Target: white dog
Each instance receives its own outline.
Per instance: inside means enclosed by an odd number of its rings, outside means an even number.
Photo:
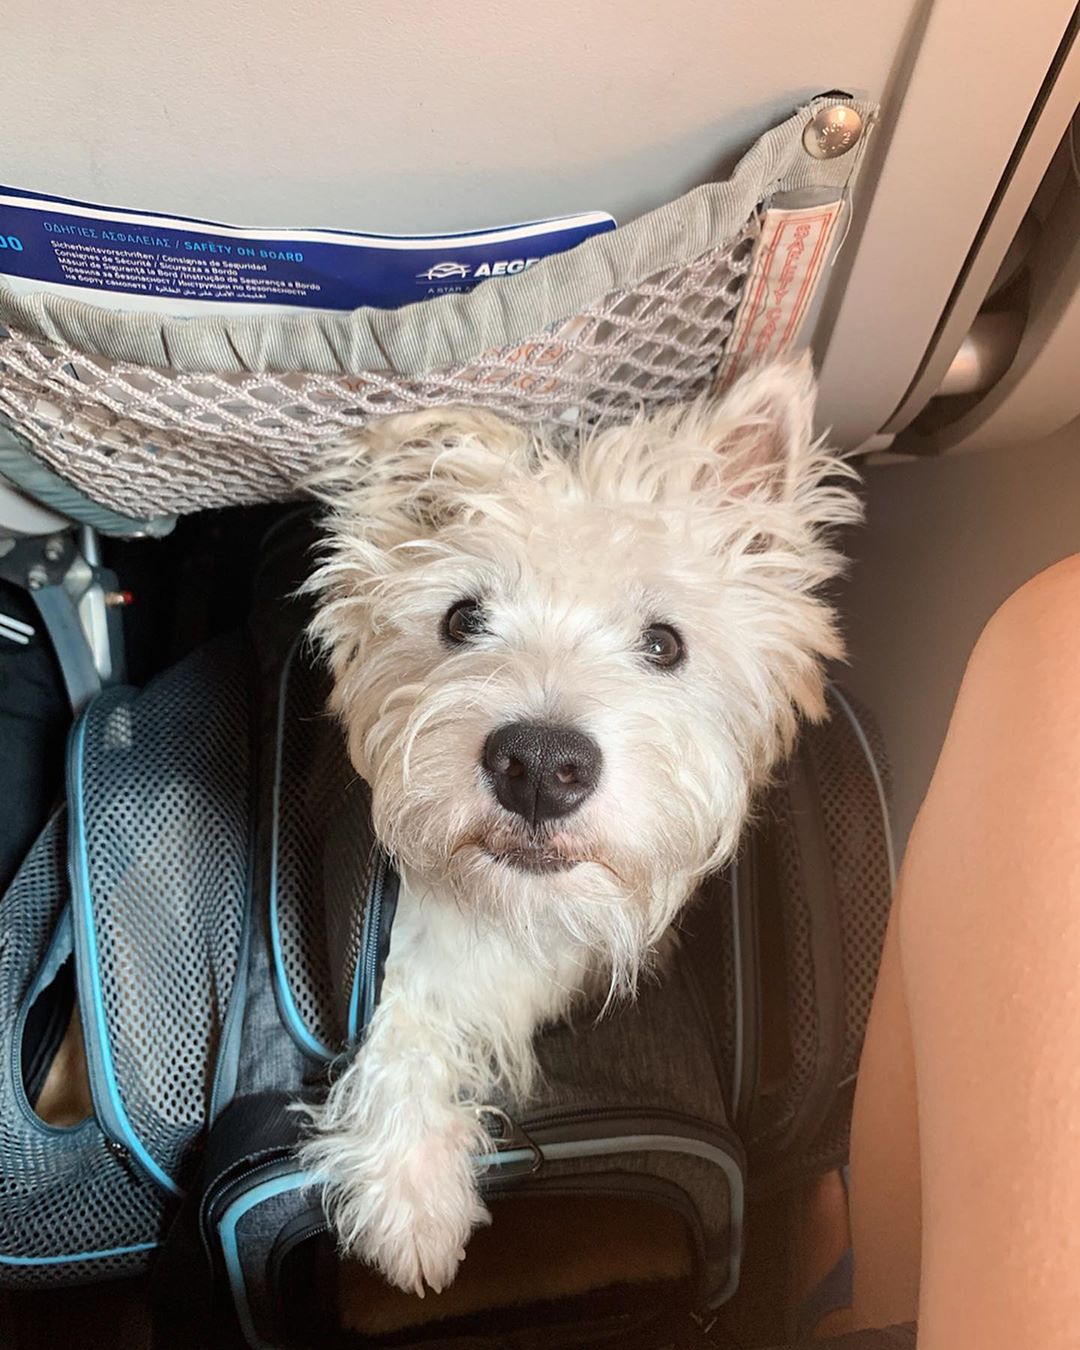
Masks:
[[[847,467],[812,441],[813,379],[808,363],[772,365],[743,378],[728,393],[603,430],[541,438],[482,411],[449,409],[390,417],[369,428],[318,489],[330,501],[328,554],[312,583],[322,600],[313,628],[333,667],[332,707],[345,726],[351,762],[372,788],[375,830],[399,866],[402,885],[381,1000],[364,1043],[317,1112],[301,1159],[319,1178],[342,1249],[365,1258],[405,1290],[443,1289],[453,1278],[471,1230],[487,1220],[472,1159],[492,1147],[479,1109],[498,1086],[529,1092],[533,1033],[588,992],[627,993],[700,878],[733,854],[755,789],[791,744],[799,718],[823,713],[823,662],[842,653],[832,612],[819,590],[841,567],[827,529],[859,517]]]

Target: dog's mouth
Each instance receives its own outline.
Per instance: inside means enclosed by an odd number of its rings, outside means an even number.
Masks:
[[[479,845],[481,851],[489,858],[498,863],[516,870],[534,873],[550,873],[567,871],[579,865],[582,860],[560,854],[540,847],[518,846],[507,848],[496,848],[486,845]]]
[[[535,842],[518,838],[500,839],[497,833],[488,837],[473,835],[461,839],[452,851],[452,857],[468,849],[492,863],[517,871],[533,874],[553,874],[566,872],[583,865],[592,864],[608,871],[618,880],[622,880],[612,866],[600,856],[573,850],[571,841],[554,838],[539,838]]]

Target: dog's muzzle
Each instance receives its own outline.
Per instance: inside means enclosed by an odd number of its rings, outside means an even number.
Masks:
[[[573,727],[538,723],[516,722],[499,727],[487,737],[482,756],[482,765],[492,792],[501,805],[535,827],[546,821],[565,817],[580,807],[596,788],[602,765],[602,752],[591,736]]]

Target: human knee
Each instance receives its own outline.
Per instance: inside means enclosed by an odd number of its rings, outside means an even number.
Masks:
[[[987,622],[973,652],[965,678],[965,684],[996,677],[1004,672],[1032,679],[1045,692],[1049,686],[1068,701],[1080,703],[1080,682],[1076,681],[1077,662],[1080,658],[1080,554],[1068,557],[1037,574],[1012,593]]]
[[[990,839],[1020,841],[1020,811],[1029,825],[1032,812],[1044,830],[1063,824],[1062,817],[1075,815],[1074,790],[1080,776],[1080,554],[1039,573],[1010,596],[987,623],[969,660],[933,777],[910,838],[904,870],[910,874],[916,863],[929,857],[939,871],[945,860],[984,854]],[[937,888],[921,873],[917,885],[901,886],[901,912],[905,925],[913,905],[917,912]]]

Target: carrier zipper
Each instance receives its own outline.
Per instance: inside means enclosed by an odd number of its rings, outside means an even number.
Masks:
[[[526,1136],[531,1136],[535,1131],[558,1126],[633,1119],[624,1108],[585,1107],[575,1110],[554,1107],[543,1111],[527,1115],[519,1122],[512,1121]],[[732,1131],[715,1123],[684,1113],[664,1108],[649,1108],[638,1117],[641,1121],[661,1121],[682,1128],[681,1132],[721,1141],[734,1158],[742,1160],[742,1147]],[[634,1133],[645,1133],[639,1129]]]
[[[366,1026],[373,1009],[369,1006],[374,1001],[374,987],[377,971],[382,908],[388,863],[384,854],[380,853],[375,884],[369,904],[368,939],[363,956],[363,1022]]]
[[[671,1133],[715,1147],[742,1167],[744,1163],[742,1146],[733,1132],[712,1122],[665,1108],[652,1108],[638,1115],[629,1114],[625,1108],[581,1108],[576,1110],[554,1107],[516,1120],[499,1107],[484,1106],[477,1108],[478,1116],[490,1115],[507,1123],[509,1132],[492,1137],[495,1154],[528,1149],[535,1157],[528,1171],[541,1172],[545,1160],[542,1139],[546,1132],[567,1129],[580,1125],[613,1123],[625,1126],[619,1133],[637,1135]],[[549,1140],[548,1144],[573,1142],[569,1140]],[[655,1129],[657,1123],[668,1129]]]
[[[390,913],[388,922],[392,924],[396,904],[399,881],[385,852],[378,846],[379,854],[363,927],[349,1018],[348,1036],[351,1044],[360,1038],[374,1014],[378,991],[379,962],[385,936],[383,932],[385,912],[389,907]]]
[[[102,1138],[107,1149],[117,1160],[128,1176],[131,1181],[139,1181],[143,1180],[143,1174],[138,1168],[130,1150],[110,1137],[103,1134]]]
[[[375,867],[370,895],[366,906],[348,1010],[346,1034],[349,1045],[355,1045],[362,1031],[367,1025],[374,1011],[374,986],[377,974],[383,901],[388,863],[385,855],[380,848]]]
[[[291,1162],[292,1149],[276,1148],[272,1155],[236,1173],[229,1173],[212,1186],[203,1198],[199,1214],[199,1230],[204,1251],[209,1261],[213,1262],[214,1252],[210,1232],[213,1221],[213,1211],[223,1200],[227,1193],[262,1173]]]
[[[280,1287],[281,1268],[288,1256],[301,1244],[312,1239],[330,1232],[330,1225],[325,1220],[315,1223],[310,1227],[294,1233],[273,1247],[269,1263],[270,1287],[276,1292]]]

